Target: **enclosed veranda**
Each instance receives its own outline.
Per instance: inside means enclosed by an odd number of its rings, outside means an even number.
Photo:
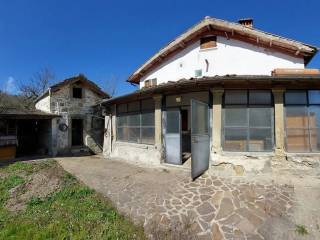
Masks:
[[[320,137],[318,128],[320,124],[320,109],[320,93],[319,76],[229,76],[186,80],[172,82],[154,87],[142,89],[137,92],[102,102],[107,109],[106,122],[106,133],[104,145],[104,152],[106,156],[150,164],[172,164],[191,169],[191,174],[193,178],[200,175],[222,156],[231,156],[228,161],[232,162],[232,156],[244,155],[249,156],[266,156],[283,157],[289,154],[306,154],[318,151],[320,144]]]

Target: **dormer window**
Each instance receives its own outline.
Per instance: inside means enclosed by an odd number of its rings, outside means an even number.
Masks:
[[[73,87],[73,98],[81,99],[82,97],[82,88],[77,87]]]
[[[213,48],[217,46],[217,37],[215,36],[207,36],[209,37],[204,37],[200,39],[200,49],[206,49]]]

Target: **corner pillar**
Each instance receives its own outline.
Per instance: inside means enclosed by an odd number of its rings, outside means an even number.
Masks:
[[[213,95],[213,102],[212,125],[212,151],[216,154],[221,154],[222,150],[221,145],[222,123],[222,98],[224,91],[224,89],[211,89],[211,91]]]
[[[162,95],[155,95],[153,97],[155,104],[155,146],[160,149],[162,145]]]
[[[111,155],[112,151],[112,125],[113,127],[112,120],[112,113],[111,111],[109,112],[106,111],[106,113],[104,117],[105,119],[104,130],[104,134],[103,151],[103,155],[104,157],[108,157]]]
[[[273,94],[274,98],[275,112],[275,140],[275,152],[276,156],[284,156],[285,149],[284,136],[285,129],[284,126],[284,99],[283,94],[284,96],[285,89],[272,89]]]

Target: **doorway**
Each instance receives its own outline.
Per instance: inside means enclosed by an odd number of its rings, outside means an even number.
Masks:
[[[164,114],[164,134],[165,156],[165,162],[170,164],[181,165],[184,167],[191,169],[192,178],[195,179],[208,169],[209,165],[210,147],[209,149],[210,142],[209,105],[205,102],[197,100],[191,98],[189,101],[190,105],[186,105],[172,108],[167,108]]]
[[[72,138],[72,146],[83,146],[83,119],[72,119]]]

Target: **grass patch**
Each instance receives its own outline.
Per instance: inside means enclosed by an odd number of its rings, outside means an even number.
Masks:
[[[306,226],[298,224],[296,226],[295,232],[296,232],[300,235],[308,235],[309,233],[306,227]]]
[[[133,223],[122,216],[113,208],[111,203],[91,189],[78,182],[73,176],[68,173],[62,174],[62,185],[59,190],[44,198],[33,196],[27,203],[27,208],[16,214],[9,212],[5,209],[6,202],[10,196],[10,189],[23,184],[30,179],[34,173],[44,170],[48,172],[51,168],[54,172],[58,166],[55,161],[42,161],[38,163],[15,163],[1,170],[8,174],[6,178],[0,180],[0,239],[144,239],[144,235],[143,228],[132,224]]]

